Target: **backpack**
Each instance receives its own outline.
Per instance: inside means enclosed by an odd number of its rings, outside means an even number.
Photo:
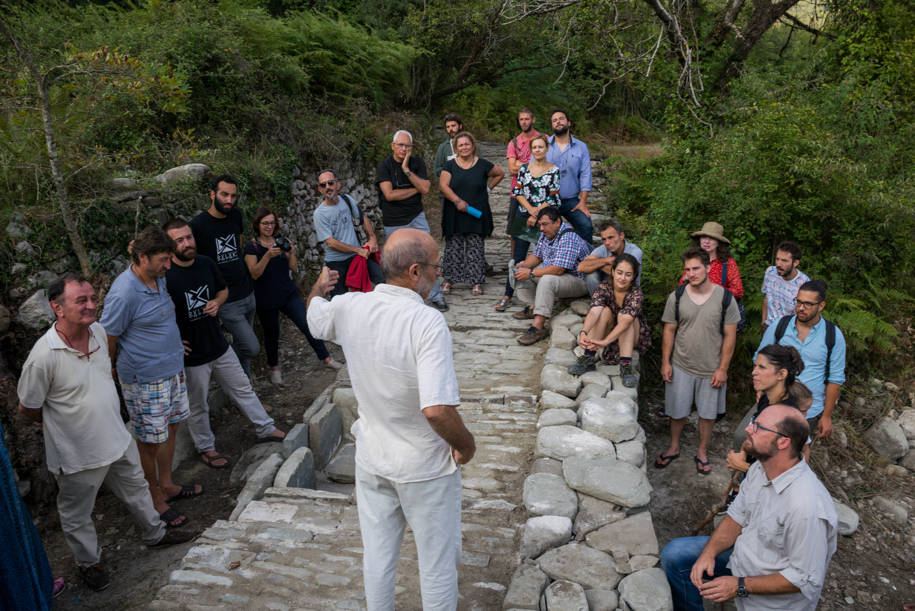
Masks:
[[[836,328],[834,323],[823,318],[823,320],[826,324],[825,344],[827,349],[824,377],[824,384],[828,382],[830,373],[831,355],[836,339]],[[794,315],[786,315],[780,319],[776,326],[775,335],[775,343],[778,344],[784,335],[789,324]]]
[[[737,332],[740,333],[746,328],[747,322],[747,318],[745,310],[740,299],[735,298],[740,316],[740,319],[737,324]],[[726,291],[731,292],[726,288],[727,270],[728,261],[724,261],[722,264],[722,270],[720,282],[721,285]]]
[[[733,298],[733,294],[727,289],[723,289],[723,293],[721,307],[721,317],[719,325],[719,330],[722,336],[724,328],[726,313],[731,301]],[[678,325],[679,324],[680,318],[679,306],[681,298],[686,288],[686,284],[677,285],[675,292],[675,319]]]

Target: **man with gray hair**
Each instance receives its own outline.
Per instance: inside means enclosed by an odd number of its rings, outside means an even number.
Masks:
[[[391,146],[393,154],[379,163],[376,176],[376,184],[383,217],[383,222],[386,238],[390,238],[397,230],[405,228],[415,228],[430,234],[431,230],[423,210],[422,196],[429,192],[431,184],[427,177],[426,163],[420,158],[412,156],[413,142],[412,134],[405,130],[398,130],[394,135]],[[442,311],[448,311],[448,306],[440,288],[441,280],[437,276],[428,296],[433,306]]]
[[[355,480],[361,534],[366,605],[369,610],[393,609],[396,568],[405,526],[409,523],[417,547],[423,609],[454,610],[458,601],[458,566],[461,555],[461,475],[458,466],[471,460],[476,450],[473,435],[466,429],[456,408],[460,402],[449,329],[442,314],[422,304],[441,274],[440,256],[434,240],[425,232],[408,227],[389,238],[382,263],[386,281],[370,293],[350,292],[328,300],[323,297],[334,288],[336,273],[324,268],[308,296],[308,325],[315,336],[338,343],[344,349],[360,415],[351,429],[356,439]],[[379,355],[384,355],[384,365],[379,367]]]

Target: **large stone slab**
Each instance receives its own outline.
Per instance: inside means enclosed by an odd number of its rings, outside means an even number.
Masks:
[[[588,604],[589,611],[615,611],[618,607],[618,595],[614,590],[602,589],[590,589],[585,591]]]
[[[595,384],[588,384],[583,387],[577,396],[576,401],[578,405],[580,405],[587,400],[594,398],[599,398],[604,397],[606,393],[610,390],[610,387],[599,384]]]
[[[551,320],[551,324],[554,328],[558,326],[569,327],[575,324],[582,322],[582,318],[577,314],[565,311],[552,319]]]
[[[273,487],[315,488],[314,458],[311,450],[307,447],[299,447],[285,460],[277,472],[273,483]]]
[[[579,299],[570,303],[569,309],[576,314],[582,316],[586,316],[590,308],[590,301],[586,299]]]
[[[911,442],[915,441],[915,409],[907,409],[902,411],[896,421],[902,429],[907,439]]]
[[[596,371],[590,371],[581,375],[580,378],[584,384],[598,384],[611,389],[612,383],[610,377]]]
[[[532,564],[522,563],[514,572],[502,604],[502,609],[522,609],[538,611],[540,607],[540,600],[542,592],[550,580],[547,574]]]
[[[659,568],[650,568],[633,573],[623,578],[619,585],[620,603],[633,611],[673,611],[673,603],[670,588],[663,570]]]
[[[564,367],[567,367],[575,363],[577,359],[573,352],[567,349],[551,347],[547,351],[543,361],[547,364],[553,364]]]
[[[51,308],[48,299],[46,289],[42,289],[36,292],[20,305],[16,320],[20,324],[37,331],[46,329],[50,324],[56,320],[56,316]]]
[[[598,436],[569,425],[560,425],[541,428],[538,433],[536,445],[536,454],[560,460],[573,456],[586,457],[615,457],[615,451],[611,442]]]
[[[539,567],[551,578],[555,580],[563,579],[577,583],[587,588],[613,588],[618,583],[619,577],[613,565],[613,560],[608,554],[579,543],[571,543],[564,546],[547,551],[538,560]]]
[[[542,388],[570,398],[573,398],[577,396],[582,386],[581,381],[567,372],[566,368],[556,365],[547,365],[542,369],[540,381]]]
[[[202,180],[211,170],[207,165],[199,163],[191,163],[171,168],[160,174],[154,177],[157,181],[163,184],[170,184],[187,180]]]
[[[636,467],[640,467],[645,463],[646,451],[644,442],[635,439],[619,443],[615,443],[616,455],[617,459],[630,464]]]
[[[600,398],[592,398],[580,403],[579,413],[582,429],[614,442],[623,442],[634,438],[637,434],[639,425],[627,407],[619,402]]]
[[[623,393],[614,389],[606,393],[605,398],[609,400],[618,402],[622,405],[629,409],[629,410],[632,415],[633,419],[638,419],[638,414],[637,395],[634,397],[627,393]]]
[[[586,539],[588,544],[596,549],[610,553],[615,557],[625,554],[632,556],[639,555],[659,555],[659,547],[652,521],[650,512],[644,511],[619,521],[608,524],[587,535]]]
[[[548,426],[569,425],[576,425],[578,417],[575,411],[564,408],[562,409],[548,409],[542,412],[538,420],[537,425],[538,429]]]
[[[529,518],[525,524],[520,548],[521,558],[534,558],[551,548],[566,544],[571,539],[572,527],[572,522],[568,517],[552,515],[545,515]]]
[[[280,443],[272,442],[266,442],[255,445],[244,452],[240,458],[235,462],[230,475],[230,485],[235,486],[243,484],[256,470],[265,459],[276,454],[283,455],[283,447]],[[283,457],[280,458],[282,463]]]
[[[579,509],[573,525],[573,532],[578,540],[582,540],[589,533],[607,524],[616,522],[625,518],[627,514],[619,506],[578,492],[579,502]]]
[[[577,344],[576,338],[568,328],[563,326],[557,326],[553,325],[551,329],[550,340],[550,347],[559,349],[570,350]]]
[[[562,462],[551,458],[542,457],[536,459],[532,464],[530,472],[531,474],[544,472],[554,474],[561,477],[563,476],[562,469]]]
[[[342,436],[342,418],[340,412],[333,403],[328,403],[309,419],[309,444],[315,456],[315,467],[322,470],[329,462],[340,443]]]
[[[566,409],[574,407],[576,404],[574,399],[568,397],[549,390],[543,390],[541,395],[540,402],[542,408],[547,409]]]
[[[248,477],[244,487],[237,498],[236,506],[230,516],[229,520],[236,520],[245,508],[251,501],[261,497],[263,494],[273,483],[277,472],[283,462],[282,454],[279,452],[270,455],[263,460],[254,472]]]
[[[564,580],[560,580],[554,582],[547,587],[544,593],[545,604],[548,611],[588,611],[589,607],[587,598],[583,587],[576,583]]]
[[[833,498],[837,516],[837,531],[840,535],[849,536],[857,530],[859,523],[859,517],[858,513],[848,506],[840,502]]]
[[[897,422],[888,417],[884,417],[879,420],[864,434],[864,438],[877,453],[891,460],[896,460],[903,457],[909,449],[905,433]]]
[[[283,454],[287,459],[296,450],[302,447],[308,447],[309,442],[308,427],[307,423],[297,423],[292,429],[287,432],[282,444]]]
[[[351,484],[355,482],[355,444],[349,443],[342,446],[335,456],[328,464],[325,469],[325,473],[330,480],[340,483]]]
[[[523,502],[529,513],[536,515],[542,515],[563,516],[570,519],[577,513],[578,503],[577,495],[567,485],[563,477],[549,473],[535,473],[528,476],[525,480],[523,488]]]
[[[594,497],[626,507],[639,507],[649,504],[651,488],[645,472],[627,463],[611,458],[586,458],[579,456],[570,456],[563,461],[563,471],[567,484],[574,489]]]

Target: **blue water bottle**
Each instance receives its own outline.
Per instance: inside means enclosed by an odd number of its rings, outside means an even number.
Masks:
[[[482,212],[478,209],[468,204],[466,208],[465,212],[478,219],[482,217]]]

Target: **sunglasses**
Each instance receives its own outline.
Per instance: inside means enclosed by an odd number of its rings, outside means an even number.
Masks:
[[[335,180],[330,180],[323,182],[319,182],[318,185],[323,188],[328,186],[332,186],[336,184],[338,182]]]

